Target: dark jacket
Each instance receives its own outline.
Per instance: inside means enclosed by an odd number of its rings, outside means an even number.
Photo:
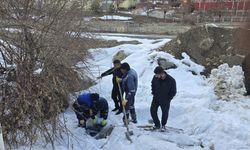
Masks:
[[[112,78],[113,86],[117,88],[118,88],[118,85],[116,81],[116,77],[121,78],[122,78],[123,75],[120,68],[115,69],[114,67],[110,69],[101,74],[101,78],[102,77],[113,74],[113,80]]]
[[[246,56],[245,57],[242,64],[242,68],[244,72],[244,78],[245,76],[244,81],[245,87],[248,94],[250,94],[250,54],[249,54]]]
[[[83,117],[87,119],[90,118],[92,118],[99,113],[101,118],[107,119],[108,115],[109,107],[107,102],[105,98],[100,97],[99,100],[95,101],[93,101],[88,97],[86,96],[89,94],[81,94],[78,99],[78,106],[76,102],[73,105],[74,109],[78,112],[82,113]],[[92,110],[92,114],[90,114],[90,110]],[[89,105],[90,104],[92,105]]]
[[[174,78],[173,78],[165,72],[166,74],[166,78],[164,80],[153,77],[151,84],[152,90],[153,100],[161,104],[169,103],[173,98],[176,94],[176,83]]]
[[[242,68],[244,72],[245,76],[250,76],[250,54],[246,55],[242,63]]]
[[[93,108],[92,106],[93,114],[94,115],[95,115],[99,113],[100,113],[100,117],[106,119],[107,119],[109,110],[109,107],[107,102],[106,99],[105,99],[101,97],[100,97],[98,101],[95,103],[93,103]]]
[[[126,95],[130,95],[132,94],[134,95],[136,93],[138,85],[138,76],[135,70],[131,69],[127,72],[127,74],[123,76],[122,85],[122,89],[124,93],[125,91]]]
[[[92,108],[93,102],[91,99],[91,93],[82,93],[84,94],[80,94],[77,99],[79,105],[86,105],[86,107],[90,108],[91,106]]]

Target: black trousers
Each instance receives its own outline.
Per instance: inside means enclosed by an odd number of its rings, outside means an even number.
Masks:
[[[79,120],[84,120],[85,121],[91,117],[89,111],[90,110],[86,110],[82,108],[76,104],[73,104],[73,108],[75,109],[75,113],[77,117],[78,120],[81,121]]]
[[[158,112],[158,108],[160,107],[162,111],[161,125],[164,126],[166,125],[168,119],[170,104],[170,102],[164,103],[165,104],[160,104],[154,100],[153,100],[151,104],[150,110],[152,119],[153,119],[155,126],[160,127],[160,120],[159,120],[157,112]]]
[[[245,78],[244,77],[244,82],[247,93],[250,95],[250,76],[249,78],[248,74],[244,74]]]
[[[122,110],[122,100],[119,90],[119,88],[114,86],[113,85],[112,94],[111,96],[114,102],[116,108],[119,108],[119,110]]]

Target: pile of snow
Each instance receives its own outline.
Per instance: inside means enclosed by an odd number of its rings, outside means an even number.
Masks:
[[[119,16],[115,15],[105,15],[101,17],[98,17],[102,20],[114,20],[125,21],[133,19],[132,17]]]
[[[233,66],[231,69],[228,64],[223,64],[219,66],[218,69],[213,69],[210,76],[209,81],[214,87],[215,92],[219,99],[226,100],[230,100],[235,99],[240,97],[244,94],[245,90],[244,85],[244,72],[243,72],[241,67],[239,66]]]

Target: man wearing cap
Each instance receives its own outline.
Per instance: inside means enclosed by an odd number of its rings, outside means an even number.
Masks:
[[[81,127],[86,127],[86,121],[91,118],[92,120],[93,125],[100,125],[103,127],[107,124],[108,110],[108,104],[106,100],[103,98],[98,96],[100,95],[96,93],[82,93],[84,94],[80,94],[75,102],[74,101],[73,108],[76,114],[78,121],[78,126]]]
[[[133,69],[131,69],[128,63],[125,63],[121,64],[121,70],[123,74],[122,85],[122,89],[124,93],[125,91],[125,99],[122,100],[122,105],[125,107],[126,113],[127,118],[129,118],[129,113],[130,111],[132,121],[133,123],[137,123],[137,121],[135,109],[134,105],[135,99],[135,95],[137,90],[138,82],[138,77],[136,71]],[[125,121],[125,115],[123,118],[123,121]]]
[[[176,94],[176,84],[175,79],[166,73],[162,67],[159,66],[155,68],[154,72],[155,74],[152,80],[151,85],[152,90],[153,100],[151,104],[150,110],[153,121],[155,125],[153,128],[154,129],[160,129],[163,131],[166,129],[165,126],[167,122],[169,111],[170,103],[173,98]],[[160,122],[157,113],[159,105],[161,107],[162,113],[161,124]]]
[[[119,83],[121,87],[121,84],[115,80],[118,79],[116,78],[121,79],[123,74],[122,73],[120,69],[121,64],[120,60],[114,60],[113,63],[114,67],[108,70],[103,73],[102,73],[100,77],[96,77],[99,79],[101,78],[112,74],[113,76],[112,83],[113,81],[113,87],[111,96],[114,102],[115,106],[115,108],[111,111],[117,111],[117,110],[119,111],[115,114],[117,115],[121,113],[122,111],[122,101],[118,86]]]

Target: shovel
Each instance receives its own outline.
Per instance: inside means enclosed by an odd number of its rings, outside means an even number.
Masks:
[[[130,136],[133,135],[133,131],[130,131],[128,125],[128,119],[126,113],[125,108],[122,104],[123,109],[123,113],[125,118],[125,126],[127,130],[125,133],[127,139],[132,143],[132,140]],[[117,81],[118,86],[120,95],[122,98],[121,86],[120,88],[120,83]]]

